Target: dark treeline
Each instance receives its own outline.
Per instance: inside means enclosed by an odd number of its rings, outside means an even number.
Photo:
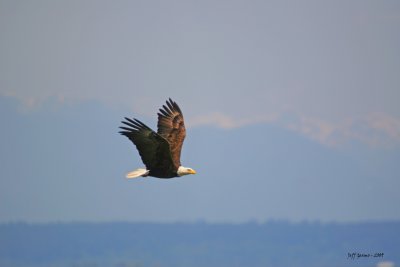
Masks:
[[[168,224],[146,223],[61,223],[39,224],[16,223],[0,224],[0,266],[80,266],[116,266],[120,267],[135,266],[172,266],[205,266],[210,267],[241,266],[376,266],[379,262],[390,261],[400,265],[400,222],[377,222],[342,224],[270,222],[262,224],[252,223],[240,224],[174,223]],[[349,258],[349,253],[371,254],[369,257]],[[375,253],[384,253],[383,256],[373,257]]]

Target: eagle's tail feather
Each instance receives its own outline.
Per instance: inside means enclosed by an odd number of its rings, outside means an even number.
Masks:
[[[147,176],[149,174],[149,170],[140,168],[138,169],[137,169],[128,173],[127,172],[126,178],[130,179],[140,177],[142,176],[143,177]]]

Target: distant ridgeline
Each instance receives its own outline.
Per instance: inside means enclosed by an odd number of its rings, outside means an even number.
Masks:
[[[18,223],[0,224],[0,266],[15,267],[84,266],[111,266],[126,267],[141,266],[194,267],[272,266],[276,267],[283,266],[376,266],[381,262],[391,262],[400,267],[400,222],[360,223],[342,224],[269,222],[263,224],[249,223],[240,225],[196,223],[191,224],[177,223],[167,224],[145,223],[67,223],[33,224]],[[387,267],[392,264],[380,264]]]

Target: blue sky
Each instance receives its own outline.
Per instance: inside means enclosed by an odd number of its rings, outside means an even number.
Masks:
[[[198,220],[235,222],[274,219],[339,221],[400,219],[400,209],[393,204],[398,203],[400,136],[400,50],[400,4],[395,1],[307,1],[303,2],[259,1],[34,1],[0,1],[0,89],[2,120],[7,129],[1,132],[2,146],[0,154],[2,160],[0,220],[55,221],[75,220],[186,221]],[[157,109],[171,96],[183,109],[189,132],[183,152],[183,164],[198,170],[198,175],[167,181],[154,179],[127,181],[123,179],[125,172],[142,165],[133,146],[116,132],[122,116],[135,116],[155,128]]]

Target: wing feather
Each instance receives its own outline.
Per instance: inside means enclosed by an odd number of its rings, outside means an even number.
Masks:
[[[158,128],[157,133],[168,141],[170,147],[172,159],[176,169],[181,165],[180,160],[181,151],[186,134],[186,132],[183,115],[177,103],[170,99],[163,106],[163,108],[159,110],[158,117]]]
[[[168,141],[164,138],[155,132],[150,128],[140,121],[136,119],[130,119],[125,117],[125,121],[121,122],[128,127],[122,126],[118,128],[123,129],[119,133],[129,138],[135,145],[141,157],[143,162],[148,170],[156,170],[168,172],[174,167],[170,151],[170,147]]]

